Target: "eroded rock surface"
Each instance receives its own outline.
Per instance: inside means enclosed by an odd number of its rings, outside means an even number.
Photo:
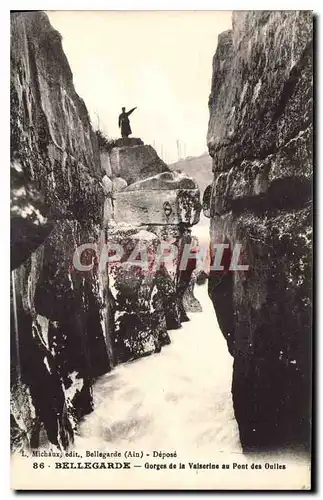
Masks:
[[[183,298],[183,302],[184,308],[186,312],[202,312],[202,308],[200,303],[197,299],[194,294],[194,288],[197,282],[197,277],[198,275],[195,269],[192,273],[190,281],[188,286],[184,293]]]
[[[144,228],[130,228],[115,226],[109,230],[109,244],[119,244],[124,252],[122,257],[117,262],[109,264],[108,269],[110,287],[115,303],[115,326],[113,336],[113,345],[116,358],[116,362],[123,362],[160,351],[162,346],[171,343],[167,331],[163,287],[164,280],[160,272],[154,272],[152,266],[153,260],[158,251],[159,239],[155,234]],[[130,264],[129,259],[137,247],[143,250],[143,256],[142,267]]]
[[[128,186],[114,195],[115,214],[115,220],[120,223],[127,220],[136,223],[148,224],[169,225],[187,224],[191,226],[198,223],[201,209],[200,198],[200,193],[195,181],[187,176],[173,172],[166,172],[137,182]]]
[[[181,271],[179,266],[185,244],[191,245],[190,227],[198,221],[201,208],[199,190],[192,178],[173,172],[165,172],[136,182],[113,192],[111,196],[112,209],[110,222],[105,222],[108,226],[107,237],[108,244],[119,244],[123,251],[122,259],[108,265],[109,282],[113,284],[113,293],[115,300],[115,324],[114,343],[119,361],[124,361],[157,352],[170,341],[167,330],[179,328],[182,321],[189,321],[183,303],[183,296],[190,283],[191,276],[196,262],[190,262],[186,269]],[[165,265],[163,261],[159,262],[162,245],[168,242],[174,246],[174,256]],[[135,265],[124,267],[130,256],[132,260],[149,258],[147,267]]]
[[[10,176],[11,180],[11,261],[11,269],[15,269],[24,262],[37,247],[42,244],[53,228],[53,224],[49,212],[49,208],[45,202],[43,197],[36,185],[26,178],[20,164],[14,161],[11,164]]]
[[[161,160],[154,149],[149,145],[145,145],[141,139],[135,138],[121,138],[109,143],[108,151],[103,149],[101,152],[101,159],[103,167],[108,175],[114,177],[116,176],[124,178],[128,184],[131,184],[144,179],[170,170],[168,166]]]
[[[234,12],[232,22],[232,29],[219,36],[217,52],[214,57],[212,87],[209,102],[210,116],[208,134],[208,147],[213,160],[214,183],[205,194],[204,209],[211,218],[211,243],[229,243],[231,251],[237,243],[242,245],[242,263],[250,266],[248,271],[234,272],[212,272],[209,281],[209,292],[214,304],[219,323],[234,359],[232,391],[235,413],[239,426],[241,442],[244,450],[254,450],[300,446],[308,449],[310,436],[311,390],[311,243],[312,115],[312,14],[308,12],[259,12]]]
[[[11,14],[11,151],[12,173],[12,294],[12,367],[11,372],[13,445],[18,449],[21,443],[35,448],[47,440],[58,446],[66,448],[73,439],[74,428],[79,418],[92,410],[92,382],[95,377],[110,370],[112,357],[109,335],[109,308],[107,296],[107,285],[95,271],[81,274],[73,266],[73,253],[79,245],[99,240],[105,195],[101,180],[102,176],[99,151],[85,105],[75,92],[71,71],[62,48],[60,34],[51,27],[46,14],[37,12]]]

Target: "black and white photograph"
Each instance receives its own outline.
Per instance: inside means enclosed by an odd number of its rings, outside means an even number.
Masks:
[[[11,489],[16,490],[187,491],[312,490],[313,372],[312,300],[313,290],[313,11],[307,10],[34,10],[10,12],[10,427]]]

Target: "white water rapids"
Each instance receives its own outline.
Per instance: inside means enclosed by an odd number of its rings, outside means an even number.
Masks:
[[[136,489],[144,490],[201,489],[308,489],[310,482],[310,462],[291,457],[278,456],[268,457],[248,457],[242,454],[232,407],[231,388],[232,359],[228,353],[224,339],[218,327],[212,304],[208,297],[206,285],[195,287],[195,294],[202,304],[203,313],[189,314],[191,321],[183,324],[182,328],[169,332],[173,342],[159,353],[118,366],[110,373],[99,378],[93,386],[94,410],[80,422],[74,445],[73,457],[61,459],[73,465],[81,460],[81,469],[53,469],[57,459],[42,459],[48,467],[42,471],[30,467],[30,461],[18,456],[19,475],[20,485],[27,489],[68,489],[93,490]],[[86,462],[131,462],[131,469],[84,469],[82,464]],[[194,464],[217,465],[218,469],[193,469]],[[262,471],[254,471],[251,466],[254,461],[262,464]],[[176,454],[176,458],[161,458],[158,452]],[[121,458],[102,457],[102,453],[116,453]],[[278,462],[286,465],[286,470],[275,469]],[[269,460],[272,465],[270,470],[263,466]],[[135,455],[129,456],[129,451],[139,453],[139,458]],[[178,465],[176,469],[169,468],[172,462]],[[223,464],[228,464],[230,468],[223,470]],[[186,464],[184,469],[179,467],[179,463]]]
[[[227,350],[226,343],[218,326],[215,313],[207,292],[207,285],[195,286],[195,294],[202,306],[203,312],[189,314],[191,321],[183,324],[181,329],[169,331],[172,343],[168,346],[163,347],[160,353],[118,366],[110,373],[99,378],[94,385],[93,392],[95,410],[80,423],[75,445],[77,449],[99,449],[103,451],[109,449],[182,450],[194,457],[198,449],[204,456],[211,456],[217,452],[241,453],[237,426],[233,413],[231,393],[232,359]]]
[[[203,309],[202,313],[187,313],[192,321],[182,324],[181,329],[170,331],[171,344],[163,347],[160,353],[117,366],[113,371],[100,377],[93,386],[94,410],[79,423],[74,445],[63,460],[69,465],[76,464],[74,469],[53,469],[53,459],[45,462],[49,467],[40,474],[38,469],[32,469],[24,458],[18,457],[24,489],[55,489],[107,490],[122,489],[193,489],[308,489],[310,482],[310,462],[302,457],[284,456],[283,452],[273,456],[247,456],[242,453],[237,426],[233,412],[231,392],[232,366],[233,361],[228,352],[225,340],[218,326],[213,306],[208,296],[207,285],[196,286],[194,292]],[[113,467],[126,461],[132,464],[130,469],[116,468],[92,468],[85,470],[83,465],[84,461],[99,465],[108,461]],[[203,244],[207,239],[204,225],[196,235]],[[253,469],[254,462],[262,467],[261,471]],[[277,467],[282,464],[287,468],[283,471]],[[81,468],[77,470],[77,464],[81,459]],[[161,453],[173,455],[163,458]]]

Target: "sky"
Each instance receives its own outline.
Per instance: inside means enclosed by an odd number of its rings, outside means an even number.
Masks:
[[[231,12],[224,11],[48,11],[51,24],[63,35],[63,48],[71,66],[75,88],[85,102],[95,129],[99,128],[110,138],[119,137],[118,118],[122,105],[128,109],[138,106],[130,118],[133,135],[154,146],[160,156],[168,163],[176,161],[178,157],[197,156],[207,151],[206,136],[209,116],[208,105],[212,72],[212,59],[216,49],[218,34],[231,28]]]

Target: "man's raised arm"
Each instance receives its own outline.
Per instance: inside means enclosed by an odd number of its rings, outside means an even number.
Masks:
[[[127,115],[128,116],[136,109],[138,108],[136,107],[132,108],[129,112],[128,110]]]

